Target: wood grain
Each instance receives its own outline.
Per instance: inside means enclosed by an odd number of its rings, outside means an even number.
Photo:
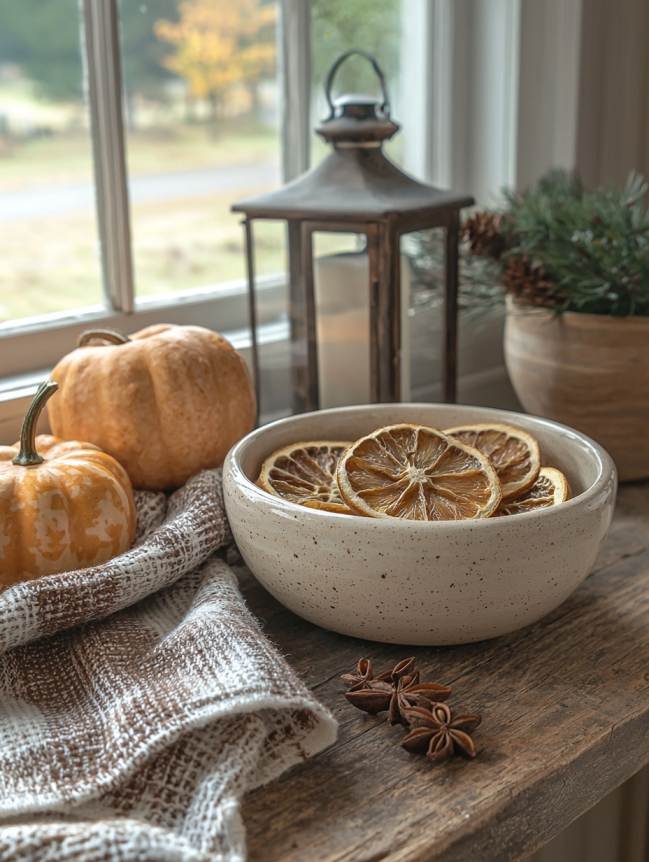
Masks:
[[[542,622],[518,634],[465,647],[402,648],[350,639],[316,628],[283,609],[246,574],[241,581],[248,601],[270,636],[324,704],[329,706],[340,722],[339,740],[329,750],[248,796],[244,806],[251,862],[323,860],[334,862],[512,860],[533,852],[649,761],[649,484],[622,488],[610,536],[591,576],[570,600]],[[408,755],[398,744],[404,732],[355,710],[343,699],[339,675],[366,654],[381,668],[414,653],[425,677],[453,685],[451,704],[483,715],[483,726],[475,733],[480,752],[475,762],[454,761],[434,768],[425,759]]]

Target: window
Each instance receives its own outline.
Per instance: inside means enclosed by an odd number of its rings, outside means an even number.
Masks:
[[[13,0],[0,0],[0,286],[0,322],[17,321],[38,315],[103,304],[93,186],[92,150],[88,112],[83,96],[84,77],[79,35],[80,29],[78,6],[75,0],[40,3],[37,10],[34,0],[14,4]]]
[[[282,151],[287,149],[280,121],[279,28],[283,4],[274,0],[155,0],[133,3],[123,0],[27,0],[21,4],[0,0],[0,216],[9,224],[0,235],[0,377],[44,373],[90,323],[129,330],[163,319],[185,324],[198,320],[233,335],[237,346],[245,346],[246,313],[242,230],[229,205],[237,199],[282,182]],[[262,284],[268,283],[267,299],[259,303],[263,323],[276,323],[285,313],[284,236],[279,224],[259,227],[257,273]]]
[[[535,107],[542,102],[543,116],[571,134],[561,139],[561,158],[569,162],[574,149],[579,28],[578,0],[570,0],[570,15],[553,4],[523,4],[518,0],[242,0],[0,0],[0,430],[5,419],[2,406],[44,374],[90,324],[130,330],[156,322],[200,323],[224,331],[244,353],[248,345],[242,229],[228,208],[234,200],[295,177],[322,156],[323,146],[312,134],[313,124],[323,116],[322,83],[330,63],[341,51],[358,46],[376,54],[387,75],[393,111],[404,130],[390,145],[389,154],[406,169],[433,182],[471,191],[482,200],[506,183],[538,173],[542,154],[526,144],[546,140]],[[263,381],[266,415],[287,407],[288,369],[285,242],[281,225],[255,225]],[[563,91],[540,87],[535,65],[560,32]],[[423,315],[435,316],[434,306],[415,295],[410,315],[424,321],[413,338],[426,356],[434,336]],[[358,59],[341,70],[340,87],[373,87],[371,71]],[[319,237],[318,254],[327,257],[359,249],[354,237]]]
[[[120,2],[121,43],[135,288],[136,298],[165,295],[245,278],[241,227],[229,211],[232,202],[247,195],[269,190],[281,182],[277,61],[278,4],[272,0],[192,0],[188,3],[166,0],[144,3]],[[257,272],[262,276],[284,269],[282,238],[276,225],[262,225],[258,240]]]
[[[412,0],[321,0],[242,0],[234,5],[226,0],[104,0],[26,0],[21,4],[0,0],[0,105],[9,104],[12,90],[23,94],[19,112],[0,111],[0,143],[10,139],[17,157],[10,158],[0,148],[0,182],[16,184],[23,163],[25,184],[11,191],[4,185],[0,212],[25,211],[25,220],[14,219],[2,238],[4,252],[0,273],[0,364],[3,376],[40,375],[73,346],[79,333],[90,324],[132,329],[163,319],[186,324],[198,320],[228,333],[239,347],[247,347],[242,230],[229,205],[240,197],[273,187],[309,167],[313,117],[321,111],[320,95],[325,71],[338,53],[359,42],[378,53],[389,71],[392,90],[398,87],[401,8]],[[260,320],[269,329],[262,343],[272,405],[282,409],[274,395],[286,387],[288,352],[277,353],[287,331],[285,242],[282,225],[267,223],[256,226],[256,272],[261,285]],[[16,117],[29,111],[35,133],[39,113],[65,118],[30,139]],[[347,73],[346,85],[358,74],[361,86],[373,85],[367,71],[357,66]],[[324,237],[322,254],[341,248]],[[56,207],[47,233],[44,220],[49,207]],[[34,255],[32,237],[38,236],[39,254]]]

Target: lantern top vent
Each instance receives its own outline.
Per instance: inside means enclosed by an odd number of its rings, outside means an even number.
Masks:
[[[390,118],[390,105],[384,75],[375,58],[363,51],[351,50],[340,55],[329,71],[325,84],[325,95],[329,110],[329,114],[315,130],[325,140],[336,146],[380,147],[382,142],[394,136],[399,129],[399,125]],[[363,57],[371,64],[380,84],[381,92],[381,99],[362,94],[346,94],[334,100],[332,94],[334,80],[340,66],[350,57],[355,55]]]
[[[316,129],[317,133],[332,145],[330,152],[320,164],[280,189],[243,200],[233,205],[231,210],[244,213],[249,218],[283,218],[291,221],[312,220],[335,220],[339,222],[375,222],[387,220],[407,222],[409,231],[446,223],[449,213],[474,204],[473,198],[465,194],[439,189],[421,182],[405,173],[386,157],[381,144],[394,136],[401,126],[390,117],[390,105],[384,75],[375,58],[363,51],[353,50],[340,55],[329,70],[324,87],[329,114]],[[336,74],[343,62],[353,55],[359,55],[370,63],[379,81],[381,96],[348,94],[332,99],[332,89]]]

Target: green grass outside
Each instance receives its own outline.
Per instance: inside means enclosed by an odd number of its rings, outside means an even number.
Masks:
[[[132,203],[131,224],[136,291],[138,297],[162,296],[245,278],[242,228],[239,217],[229,212],[232,201],[263,190],[243,187],[226,193],[149,203]],[[101,304],[104,300],[95,209],[0,221],[0,322]],[[45,133],[31,138],[0,137],[0,194],[28,194],[40,189],[59,189],[64,196],[66,187],[90,186],[94,184],[91,142],[83,106],[40,104],[24,81],[0,84],[0,105],[26,112]],[[278,132],[244,118],[210,125],[185,123],[170,115],[166,125],[127,132],[128,169],[131,177],[199,169],[277,162],[279,158]],[[256,270],[259,275],[285,271],[285,235],[281,224],[260,222],[255,225]],[[353,241],[325,235],[318,242],[319,254],[354,247]],[[314,142],[313,157],[317,160],[325,154],[325,144]]]
[[[269,128],[245,122],[224,122],[212,129],[203,125],[181,125],[165,128],[141,130],[127,135],[127,153],[129,169],[133,176],[188,169],[250,163],[259,160],[278,158],[278,142],[276,133]],[[0,140],[0,191],[19,191],[46,185],[83,183],[92,178],[92,156],[89,130],[77,129],[72,131],[55,133],[49,136],[13,141]]]
[[[163,207],[158,204],[140,206],[134,214],[132,225],[136,287],[138,297],[163,295],[193,288],[208,286],[244,277],[244,264],[242,234],[238,220],[226,212],[230,200],[200,199],[177,201]],[[98,243],[93,221],[82,217],[67,217],[63,219],[46,218],[18,222],[0,232],[0,321],[68,310],[100,303],[103,299]],[[279,224],[265,223],[257,228],[257,268],[259,273],[285,271],[285,258],[283,233]]]
[[[230,204],[237,198],[254,193],[258,189],[243,189],[222,195],[200,196],[132,206],[131,217],[137,295],[141,297],[167,294],[244,277],[242,231],[238,218],[229,212]],[[0,222],[0,321],[73,309],[103,302],[95,211],[54,216]],[[214,132],[199,126],[182,126],[169,130],[138,132],[128,137],[128,157],[130,176],[265,162],[278,158],[276,136],[271,132],[240,123],[238,127],[225,124]],[[0,148],[0,193],[59,187],[92,183],[92,166],[88,134],[78,131],[33,140]],[[256,231],[258,255],[257,266],[259,274],[284,270],[283,232],[278,224],[260,224]]]

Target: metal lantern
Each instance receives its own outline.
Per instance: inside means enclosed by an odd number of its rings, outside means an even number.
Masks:
[[[445,255],[445,296],[443,374],[444,398],[455,402],[457,369],[457,306],[459,211],[474,202],[470,196],[439,189],[420,182],[400,170],[383,152],[383,143],[393,137],[401,127],[392,120],[384,76],[376,60],[366,52],[353,50],[339,56],[326,77],[325,92],[330,114],[315,130],[331,147],[331,151],[319,165],[277,191],[242,200],[231,208],[244,216],[253,362],[256,386],[259,382],[252,220],[259,219],[286,220],[288,229],[290,320],[293,373],[293,402],[296,412],[319,408],[318,356],[313,251],[313,232],[325,231],[365,234],[369,273],[370,369],[370,397],[373,402],[400,401],[402,349],[401,338],[401,267],[400,238],[406,233],[440,226],[446,230]],[[370,61],[381,87],[382,99],[347,94],[333,101],[331,93],[335,75],[342,63],[355,53]]]

